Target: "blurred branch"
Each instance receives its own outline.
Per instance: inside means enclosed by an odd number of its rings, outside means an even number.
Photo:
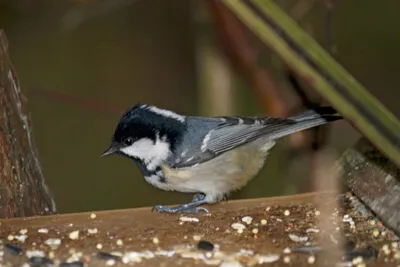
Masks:
[[[387,109],[346,71],[307,34],[272,1],[230,0],[222,0],[257,36],[283,58],[286,62],[300,77],[306,81],[336,108],[347,120],[352,122],[355,126],[393,161],[400,167],[400,123],[392,113]]]
[[[51,99],[73,104],[82,107],[92,110],[101,111],[111,113],[120,113],[124,112],[124,108],[120,106],[111,104],[101,100],[90,98],[86,98],[81,96],[77,96],[69,93],[56,91],[52,90],[48,90],[43,88],[36,87],[32,90],[34,95],[43,96]]]
[[[245,74],[245,76],[262,107],[268,115],[284,117],[292,113],[287,103],[283,97],[272,76],[267,69],[260,67],[257,60],[259,53],[250,43],[249,38],[246,34],[246,30],[243,25],[234,15],[230,10],[219,1],[208,1],[218,30],[221,36],[222,43],[233,64],[240,72]],[[325,127],[317,127],[307,131],[299,132],[290,136],[291,144],[291,153],[288,153],[289,158],[293,159],[306,153],[318,151],[320,148],[325,146],[326,142],[328,129]],[[312,108],[320,105],[321,101],[320,97],[313,99],[305,92],[298,82],[291,70],[288,79],[301,101],[301,107]],[[310,191],[311,185],[309,181],[305,181],[312,175],[302,175],[301,178],[296,177],[292,184],[295,184],[297,189],[304,192]],[[314,1],[304,1],[309,4],[314,4]],[[311,160],[311,165],[314,165],[314,160]]]
[[[226,51],[232,60],[235,67],[242,71],[245,75],[256,95],[266,113],[276,116],[284,116],[288,115],[288,108],[279,91],[270,73],[264,68],[260,68],[258,65],[257,58],[258,54],[251,45],[246,37],[244,29],[239,20],[218,0],[208,1],[214,17],[217,28],[222,38],[221,39],[225,47],[224,51]]]
[[[290,12],[294,20],[295,19],[297,21],[301,19],[312,10],[315,5],[316,2],[320,2],[317,0],[309,0],[307,1],[300,1],[296,2]]]
[[[196,24],[195,50],[196,54],[196,65],[198,86],[197,87],[200,111],[201,114],[205,116],[226,115],[234,113],[234,88],[232,71],[225,57],[215,42],[213,35],[213,27],[204,1],[193,1],[193,9],[192,9],[194,20]]]
[[[63,27],[69,30],[73,30],[78,27],[87,20],[95,18],[122,8],[128,6],[137,1],[138,0],[105,0],[101,1],[79,1],[83,3],[78,4],[66,12],[62,19],[62,23]]]
[[[324,0],[326,8],[326,12],[325,29],[325,37],[326,39],[325,44],[328,52],[330,52],[332,54],[336,52],[335,46],[333,40],[332,28],[333,12],[333,8],[335,0]]]
[[[307,94],[303,87],[301,86],[294,73],[290,70],[288,70],[288,80],[294,90],[299,98],[301,102],[301,106],[308,109],[312,109],[322,105],[323,100],[319,97],[313,97]],[[311,141],[310,147],[313,151],[317,151],[321,148],[325,146],[327,139],[327,135],[330,125],[326,125],[322,127],[315,127],[306,132],[310,134],[307,136]]]
[[[4,31],[0,29],[0,197],[0,217],[21,217],[48,214],[55,213],[55,204],[50,192],[45,182],[31,131],[31,124],[27,114],[17,78],[8,55],[8,44]]]

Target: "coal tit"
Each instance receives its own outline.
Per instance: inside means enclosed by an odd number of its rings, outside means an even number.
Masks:
[[[177,213],[196,213],[202,210],[208,212],[200,205],[219,202],[231,192],[239,189],[246,185],[259,171],[263,165],[270,149],[274,146],[277,139],[290,134],[324,124],[341,118],[332,107],[321,107],[287,118],[233,116],[209,117],[184,116],[171,111],[144,104],[138,104],[124,113],[117,126],[113,135],[111,145],[101,156],[119,154],[133,159],[138,165],[146,181],[159,189],[195,193],[194,197],[192,202],[174,207],[157,205],[153,208],[159,212]]]

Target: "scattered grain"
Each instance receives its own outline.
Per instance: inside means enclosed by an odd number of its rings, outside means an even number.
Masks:
[[[27,234],[28,230],[26,229],[22,229],[18,232],[22,235]]]
[[[284,256],[283,261],[284,263],[288,264],[292,261],[291,260],[290,256]]]
[[[249,225],[250,225],[253,219],[251,216],[243,216],[241,220],[245,223]]]
[[[316,259],[314,255],[310,255],[307,260],[308,264],[314,264]]]
[[[79,238],[79,230],[74,230],[76,231],[71,231],[73,232],[69,233],[69,238],[73,240],[75,240]]]
[[[199,219],[194,217],[181,216],[180,219],[179,217],[180,222],[184,223],[185,222],[197,222],[195,223],[199,222]]]

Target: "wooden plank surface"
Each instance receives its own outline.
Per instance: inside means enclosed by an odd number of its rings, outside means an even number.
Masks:
[[[300,195],[224,202],[209,207],[211,214],[185,215],[189,218],[198,218],[197,222],[182,222],[184,215],[159,214],[151,212],[151,208],[105,211],[0,220],[0,233],[3,245],[2,263],[11,263],[16,267],[28,262],[28,256],[40,256],[32,259],[36,262],[43,263],[42,253],[47,257],[51,258],[55,265],[65,262],[80,261],[71,266],[110,266],[136,265],[141,266],[279,266],[287,265],[286,261],[295,266],[309,265],[314,256],[292,252],[287,254],[288,249],[304,245],[304,241],[296,241],[296,237],[307,238],[310,244],[318,244],[324,233],[318,231],[318,217],[323,216],[332,216],[332,222],[341,230],[329,235],[333,239],[342,232],[359,246],[370,244],[378,250],[385,244],[391,247],[393,241],[397,238],[377,221],[373,225],[362,215],[349,210],[341,212],[332,211],[327,214],[318,214],[319,210],[315,207],[315,203],[325,205],[339,198],[331,193],[313,193]],[[367,266],[393,266],[394,262],[400,263],[395,257],[395,251],[391,251],[389,256],[380,252],[377,260],[372,260]],[[210,252],[197,248],[200,239],[214,244],[214,250]],[[343,222],[344,213],[348,214],[357,227],[350,230],[351,223]],[[315,263],[319,266],[333,266],[332,263],[326,263],[317,254]],[[232,223],[240,223],[246,227],[242,233],[232,227]],[[120,256],[113,259],[107,254],[98,256],[99,252],[113,253]],[[249,225],[241,220],[247,215],[253,219]],[[8,244],[16,245],[24,250],[19,256],[16,249]],[[202,246],[206,249],[210,244],[202,242]],[[376,237],[371,233],[376,230],[380,233]],[[288,234],[295,235],[294,242]]]

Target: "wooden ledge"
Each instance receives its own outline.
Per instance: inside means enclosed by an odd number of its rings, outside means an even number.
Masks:
[[[348,238],[359,244],[370,244],[378,250],[385,244],[390,244],[395,236],[378,222],[374,225],[370,224],[364,216],[349,210],[343,211],[349,214],[356,226],[356,231],[349,228],[350,224],[343,221],[343,213],[332,211],[328,214],[319,214],[315,204],[323,205],[336,200],[339,197],[329,192],[257,199],[231,201],[209,206],[210,215],[200,214],[196,215],[162,214],[151,212],[151,208],[144,208],[91,212],[0,220],[0,233],[3,241],[4,253],[1,263],[10,263],[17,267],[29,260],[27,256],[45,256],[51,258],[55,265],[68,261],[80,261],[87,266],[122,266],[140,263],[140,266],[204,266],[208,265],[227,266],[257,266],[261,263],[276,266],[284,265],[284,261],[289,261],[296,266],[308,265],[312,260],[309,254],[284,253],[285,247],[293,248],[304,245],[305,239],[312,243],[318,243],[322,235],[317,225],[319,216],[337,216],[332,221],[346,233]],[[395,261],[395,251],[389,255],[379,254],[378,259],[371,262],[367,266],[384,266]],[[213,253],[197,249],[199,240],[209,241],[215,246]],[[19,255],[17,249],[7,244],[17,245],[25,251]],[[206,242],[200,247],[210,250],[210,244]],[[247,221],[251,224],[241,221],[244,216],[250,216]],[[44,260],[40,258],[31,258],[39,263]],[[116,258],[107,254],[115,251]],[[316,263],[324,260],[316,256]],[[379,232],[379,236],[374,236],[375,230]],[[235,222],[242,225],[232,226]],[[74,266],[83,266],[76,262]],[[244,231],[237,229],[244,226]],[[97,252],[108,252],[100,255]]]

